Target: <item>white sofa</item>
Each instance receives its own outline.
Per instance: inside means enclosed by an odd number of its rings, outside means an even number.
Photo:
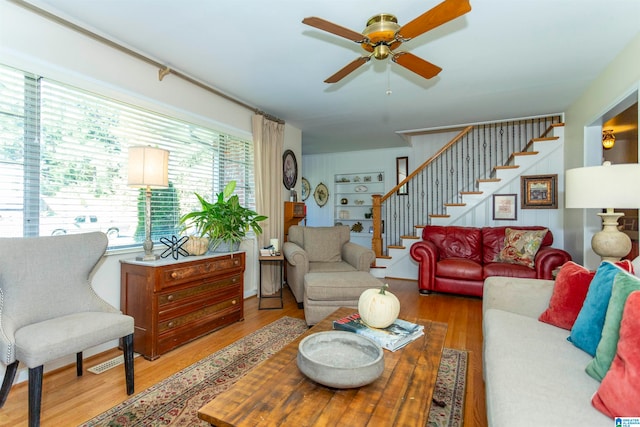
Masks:
[[[592,357],[566,340],[571,332],[537,320],[547,308],[552,294],[554,282],[550,280],[524,279],[503,277],[489,277],[484,284],[483,309],[483,368],[486,390],[486,407],[489,426],[509,427],[600,426],[611,427],[614,421],[592,407],[591,398],[601,384],[584,371]]]

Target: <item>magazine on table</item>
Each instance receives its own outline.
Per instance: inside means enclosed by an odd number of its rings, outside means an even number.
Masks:
[[[363,321],[358,313],[353,314],[333,321],[333,329],[353,332],[365,336],[375,341],[382,347],[388,350],[393,351],[403,347],[409,343],[424,335],[424,326],[413,323],[400,319],[396,319],[393,324],[385,328],[373,328],[369,326]]]

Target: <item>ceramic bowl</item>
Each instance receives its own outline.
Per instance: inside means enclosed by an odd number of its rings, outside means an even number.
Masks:
[[[297,365],[301,372],[314,381],[328,387],[344,389],[364,386],[376,380],[382,373],[384,369],[383,349],[376,343],[370,339],[351,332],[339,331],[328,331],[312,334],[300,341],[297,359]]]

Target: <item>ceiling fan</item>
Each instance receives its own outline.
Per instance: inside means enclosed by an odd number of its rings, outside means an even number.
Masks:
[[[357,32],[317,17],[310,17],[303,19],[303,23],[339,36],[360,44],[364,50],[370,53],[353,61],[325,80],[325,83],[336,83],[361,66],[368,62],[372,57],[381,60],[391,56],[392,61],[425,78],[429,79],[440,73],[441,68],[408,52],[394,50],[401,44],[456,18],[470,11],[471,7],[468,0],[446,0],[403,26],[398,25],[396,16],[386,13],[381,13],[370,18],[367,22],[366,27],[362,33]]]

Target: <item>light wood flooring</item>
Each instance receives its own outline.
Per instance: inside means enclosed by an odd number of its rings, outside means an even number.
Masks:
[[[482,373],[482,360],[481,299],[439,294],[420,296],[415,281],[387,279],[391,290],[401,301],[401,315],[413,315],[448,324],[445,346],[469,351],[469,361],[465,401],[464,426],[486,426],[485,395]],[[76,377],[74,365],[45,374],[43,386],[42,409],[42,426],[66,427],[78,425],[127,399],[122,365],[98,375],[86,372],[87,368],[121,354],[118,350],[114,349],[85,360],[85,374],[81,377]],[[298,309],[290,291],[285,288],[285,302],[283,310],[258,310],[258,299],[254,297],[245,300],[245,319],[192,342],[164,355],[152,362],[140,357],[135,358],[135,391],[140,392],[178,371],[259,328],[283,316],[304,318],[303,310]],[[4,406],[0,411],[0,426],[26,426],[28,417],[27,383],[23,382],[14,386]]]

